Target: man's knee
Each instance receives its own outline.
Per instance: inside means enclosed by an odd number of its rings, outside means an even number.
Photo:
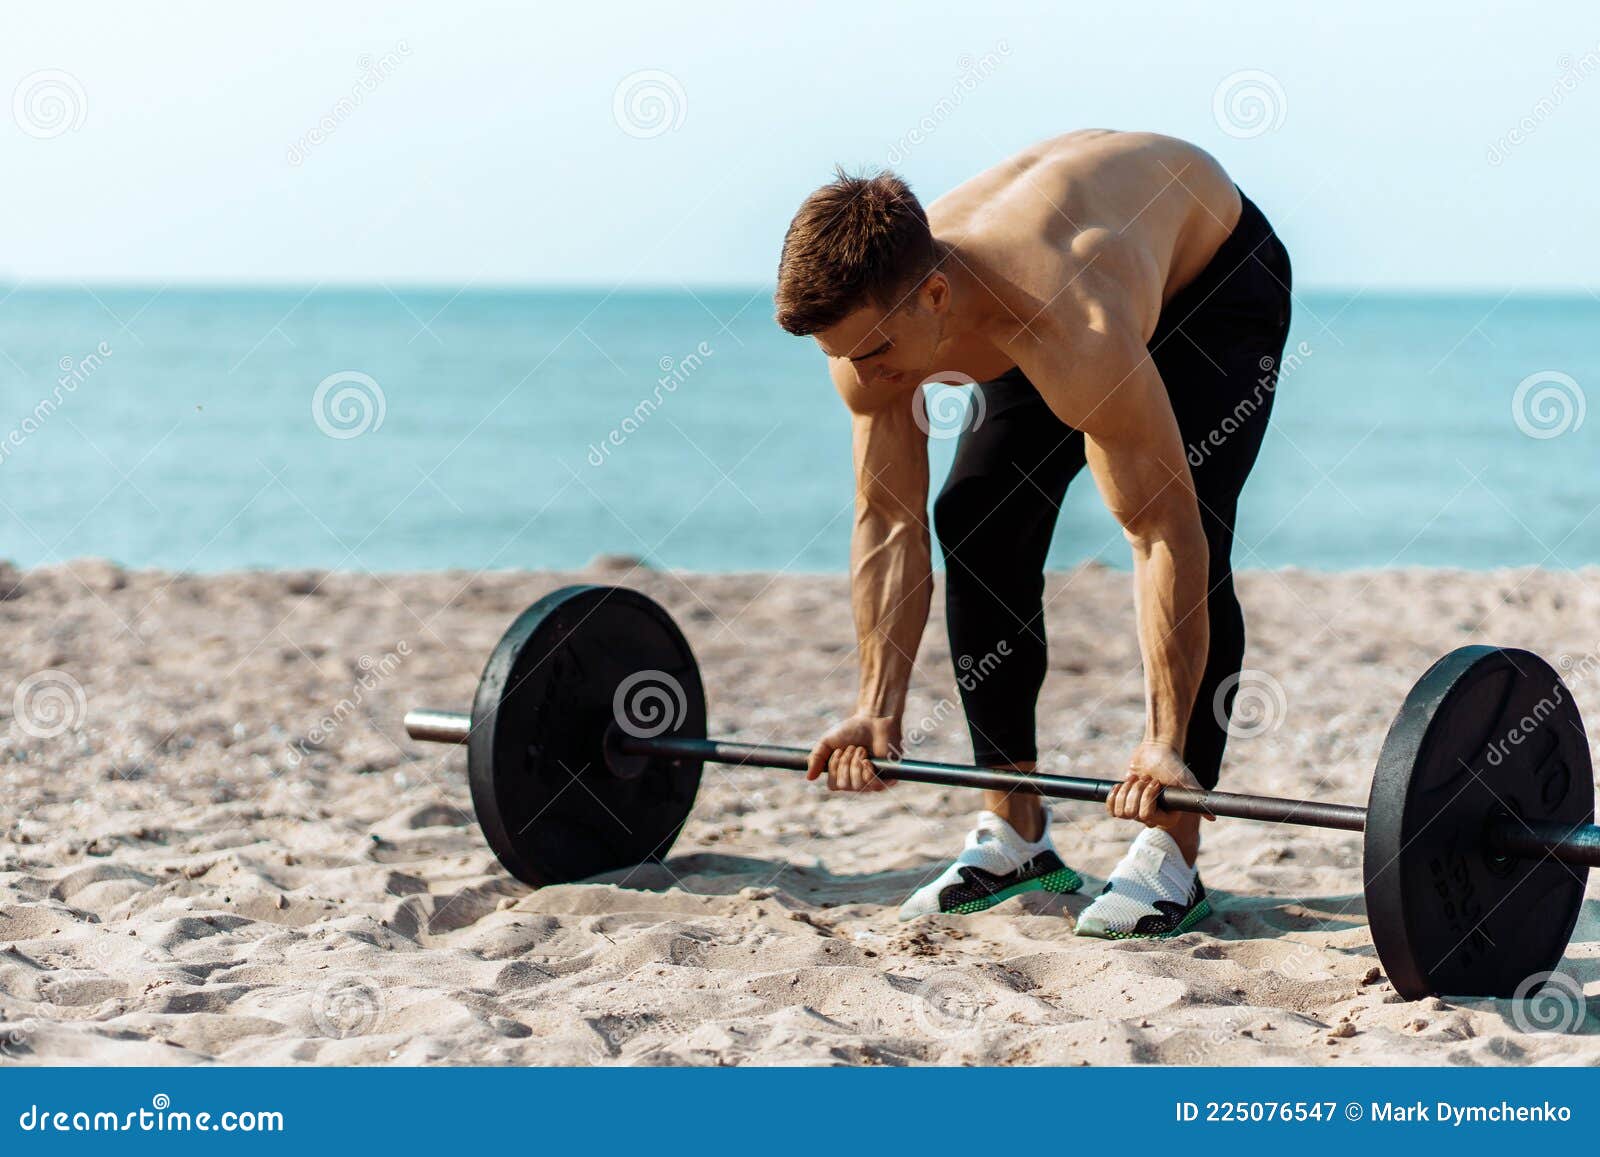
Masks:
[[[1209,635],[1208,671],[1226,674],[1237,670],[1242,661],[1245,647],[1245,626],[1243,610],[1238,600],[1231,575],[1225,573],[1221,581],[1214,583],[1207,597],[1207,612]]]
[[[933,506],[934,529],[941,548],[948,559],[979,529],[986,512],[993,512],[995,495],[984,479],[977,477],[948,481],[935,499]]]
[[[1000,581],[1028,567],[1033,546],[1029,529],[1034,520],[1032,512],[1017,501],[1018,492],[1008,480],[994,476],[970,476],[947,482],[933,503],[933,527],[950,572],[968,571],[992,582],[991,575]]]

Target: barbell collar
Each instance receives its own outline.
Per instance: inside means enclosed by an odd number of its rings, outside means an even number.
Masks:
[[[415,740],[459,745],[467,743],[471,732],[471,716],[466,713],[423,708],[410,710],[404,715],[404,726],[408,735]]]

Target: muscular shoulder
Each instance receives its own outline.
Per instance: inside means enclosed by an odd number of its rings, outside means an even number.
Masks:
[[[1055,413],[1065,422],[1094,436],[1106,425],[1123,426],[1127,413],[1133,413],[1151,401],[1146,390],[1151,374],[1146,339],[1148,305],[1126,279],[1101,268],[1089,267],[1033,319],[1018,343],[1018,363]]]

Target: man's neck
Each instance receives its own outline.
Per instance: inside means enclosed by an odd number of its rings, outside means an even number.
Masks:
[[[938,348],[939,354],[947,360],[963,361],[974,356],[986,363],[1005,356],[993,340],[1002,311],[1002,303],[959,246],[936,239],[939,256],[939,268],[950,283],[950,301],[944,317],[944,329]],[[978,372],[965,366],[951,366],[968,373]]]

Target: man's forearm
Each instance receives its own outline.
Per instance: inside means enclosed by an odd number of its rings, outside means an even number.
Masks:
[[[860,685],[857,708],[861,714],[897,718],[904,710],[906,694],[929,611],[932,586],[930,542],[926,522],[880,519],[869,513],[858,516],[852,539],[852,603],[860,655]]]
[[[1194,703],[1206,665],[1209,642],[1209,622],[1206,603],[1209,580],[1208,546],[1197,517],[1175,517],[1150,533],[1129,536],[1133,549],[1135,593],[1140,647],[1145,669],[1147,716],[1146,741],[1166,745],[1181,754],[1192,711],[1209,709],[1209,705]]]

